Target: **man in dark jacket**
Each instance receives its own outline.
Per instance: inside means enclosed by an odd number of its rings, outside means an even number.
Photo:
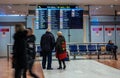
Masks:
[[[113,52],[112,53],[113,55],[115,60],[117,60],[117,48],[119,48],[115,45],[114,44],[112,41],[113,40],[109,40],[107,45],[106,46],[107,51]]]
[[[14,38],[13,53],[13,62],[15,70],[15,78],[21,78],[22,74],[23,72],[23,74],[23,78],[26,78],[26,72],[24,72],[24,74],[23,71],[26,70],[27,61],[26,58],[27,60],[26,53],[26,43],[27,31],[24,30],[24,25],[20,24],[16,24],[15,28],[15,32],[17,33],[15,33],[13,38]]]
[[[46,33],[41,37],[40,46],[41,44],[41,51],[42,49],[41,53],[43,58],[42,61],[42,65],[43,69],[46,69],[46,60],[48,57],[48,61],[47,68],[48,70],[52,70],[51,66],[52,60],[52,50],[54,49],[55,43],[55,39],[53,35],[50,31],[50,29],[47,29]]]

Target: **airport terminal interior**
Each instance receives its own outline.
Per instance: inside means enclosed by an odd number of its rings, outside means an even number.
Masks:
[[[18,24],[24,25],[24,29],[29,28],[31,28],[36,38],[35,45],[35,54],[36,52],[35,60],[33,65],[32,70],[38,77],[39,78],[120,78],[120,0],[1,0],[0,3],[0,78],[19,78],[19,77],[14,77],[15,69],[11,67],[13,67],[13,59],[12,54],[14,49],[13,44],[14,46],[14,41],[13,37],[16,32],[15,31],[15,25]],[[47,31],[48,31],[52,33],[55,39],[56,47],[59,42],[58,37],[58,31],[64,36],[66,45],[62,45],[62,47],[64,46],[65,47],[65,51],[67,55],[62,61],[64,60],[66,64],[65,69],[56,69],[58,68],[60,63],[59,64],[57,54],[58,52],[54,46],[54,49],[51,51],[52,55],[52,63],[51,70],[45,69],[43,66],[43,59],[41,43],[42,37],[46,32]],[[27,74],[27,78],[37,78],[31,76],[29,71],[27,71],[26,76]],[[108,47],[110,41],[112,41],[112,46],[109,50]],[[50,60],[49,58],[46,60]],[[21,77],[20,78],[24,78],[25,77]],[[19,57],[21,57],[20,54]],[[43,41],[45,40],[44,38]]]

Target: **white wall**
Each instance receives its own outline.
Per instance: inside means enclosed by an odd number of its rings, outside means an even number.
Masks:
[[[6,32],[4,37],[2,32],[0,32],[0,56],[6,56],[7,54],[7,44],[10,43],[10,32],[11,31],[7,32]],[[4,28],[8,28],[10,30],[10,27],[11,26],[4,26],[6,27],[0,26],[0,29]]]

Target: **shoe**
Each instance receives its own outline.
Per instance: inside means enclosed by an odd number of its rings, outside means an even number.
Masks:
[[[43,69],[46,69],[46,67],[43,67]]]
[[[118,60],[116,57],[115,60]]]
[[[53,70],[53,68],[47,68],[47,70]]]
[[[62,69],[62,67],[58,67],[60,68],[56,68],[58,69]]]
[[[66,69],[66,66],[64,66],[63,69]]]

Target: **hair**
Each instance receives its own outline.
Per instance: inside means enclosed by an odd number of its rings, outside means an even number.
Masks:
[[[60,31],[58,31],[57,34],[58,36],[62,36],[62,32]]]
[[[109,43],[113,40],[109,40],[108,43]]]
[[[16,31],[23,31],[25,29],[24,25],[20,23],[21,24],[15,24],[15,27]]]
[[[47,28],[46,32],[51,32],[51,29],[49,28]]]
[[[32,28],[26,28],[29,30],[32,32],[33,32]]]

